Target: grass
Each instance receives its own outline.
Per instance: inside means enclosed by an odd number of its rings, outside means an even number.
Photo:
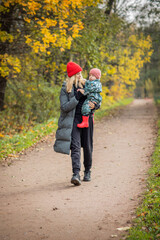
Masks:
[[[6,158],[7,157],[16,157],[16,154],[30,147],[36,143],[45,136],[50,134],[56,130],[57,126],[58,119],[56,118],[53,119],[48,121],[42,124],[38,124],[31,128],[27,131],[24,131],[20,133],[18,133],[14,135],[6,135],[2,138],[0,140],[0,160],[2,160]]]
[[[2,136],[0,134],[0,161],[1,161],[8,157],[17,157],[17,153],[18,153],[30,147],[39,141],[44,137],[56,131],[58,122],[58,116],[57,118],[51,119],[48,121],[42,124],[38,124],[31,128],[27,131],[25,130],[20,133],[17,133],[13,135],[8,135]],[[128,98],[115,103],[114,104],[110,106],[103,104],[101,108],[97,111],[96,112],[95,116],[95,120],[99,120],[103,117],[108,115],[114,110],[121,106],[125,106],[133,101],[133,98]]]
[[[142,204],[138,207],[136,214],[137,216],[132,227],[129,232],[129,236],[125,239],[130,240],[159,240],[160,238],[160,119],[158,122],[158,126],[159,128],[157,140],[155,150],[152,156],[152,165],[149,171],[149,177],[147,183],[147,191],[145,192],[144,197]]]

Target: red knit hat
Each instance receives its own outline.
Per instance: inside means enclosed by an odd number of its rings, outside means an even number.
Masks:
[[[71,77],[79,72],[83,71],[82,70],[82,68],[77,64],[73,62],[68,62],[67,67],[67,71],[68,77]]]
[[[95,75],[94,76],[98,79],[102,78],[101,77],[101,71],[99,69],[95,68],[94,68],[90,70],[89,74]]]

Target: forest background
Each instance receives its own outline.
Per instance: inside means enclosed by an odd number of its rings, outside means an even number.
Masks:
[[[159,101],[160,91],[160,71],[159,67],[160,59],[160,26],[159,22],[160,8],[158,0],[135,1],[119,0],[50,0],[1,0],[0,10],[1,14],[0,19],[0,121],[0,134],[1,148],[8,145],[11,150],[6,153],[14,152],[14,146],[21,145],[20,151],[23,149],[22,143],[26,137],[29,131],[35,133],[34,138],[39,138],[37,125],[41,123],[41,129],[44,133],[48,126],[52,130],[55,128],[57,119],[59,115],[59,95],[61,86],[66,77],[66,65],[68,61],[74,61],[82,66],[83,70],[83,77],[88,79],[88,73],[91,68],[96,67],[101,69],[102,73],[101,81],[103,86],[102,97],[102,106],[112,106],[113,104],[129,97],[154,97],[156,101]],[[18,135],[22,133],[24,138],[21,143]],[[5,150],[2,150],[0,158],[6,154]]]

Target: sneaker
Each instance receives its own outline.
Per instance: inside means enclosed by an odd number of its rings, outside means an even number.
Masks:
[[[83,181],[91,181],[91,171],[84,171],[84,176]]]
[[[77,186],[81,185],[80,175],[78,174],[73,174],[72,178],[71,179],[71,183]]]

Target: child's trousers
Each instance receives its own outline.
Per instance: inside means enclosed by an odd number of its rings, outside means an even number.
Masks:
[[[87,98],[84,102],[82,106],[81,112],[83,116],[87,116],[91,113],[92,109],[90,109],[89,103],[92,102],[93,102],[99,105],[101,101],[101,95],[99,100],[97,99],[91,98]]]
[[[78,174],[81,169],[81,147],[83,147],[84,162],[83,160],[83,162],[85,171],[89,171],[91,169],[92,165],[92,161],[93,143],[93,116],[89,116],[89,127],[87,128],[79,128],[78,129],[77,124],[82,122],[82,116],[76,116],[74,120],[72,132],[71,141],[71,150],[72,168],[72,172]]]
[[[83,104],[82,106],[82,110],[81,111],[83,116],[88,116],[91,112],[91,108],[90,110],[89,102],[92,100],[86,99]]]

